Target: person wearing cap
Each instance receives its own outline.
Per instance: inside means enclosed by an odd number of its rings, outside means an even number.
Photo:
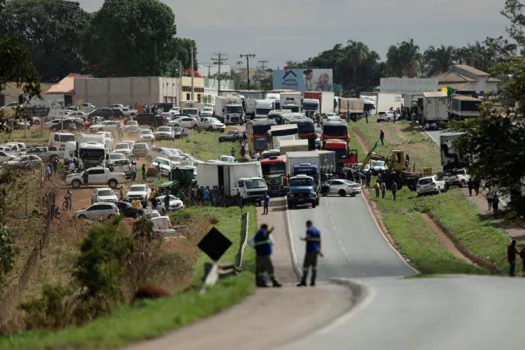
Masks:
[[[268,287],[265,280],[265,276],[267,273],[274,287],[281,287],[281,285],[275,277],[274,272],[274,267],[271,259],[273,242],[270,236],[273,231],[273,227],[269,229],[267,224],[262,224],[254,237],[254,246],[256,250],[256,269],[257,277],[256,283],[258,287]]]

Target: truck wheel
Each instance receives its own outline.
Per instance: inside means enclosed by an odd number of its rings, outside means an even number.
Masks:
[[[108,186],[113,189],[115,189],[117,187],[118,183],[116,180],[112,179],[108,181]]]
[[[213,132],[214,131],[212,126],[211,125],[208,129],[208,131]]]
[[[72,187],[76,189],[80,188],[81,184],[80,180],[73,180],[71,186],[72,184]]]
[[[343,190],[341,190],[338,192],[339,196],[344,197],[346,196],[346,192]]]
[[[316,203],[315,200],[312,204],[312,208],[316,208]]]

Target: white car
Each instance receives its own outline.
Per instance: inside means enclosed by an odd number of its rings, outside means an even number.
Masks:
[[[383,171],[386,171],[388,168],[384,161],[377,160],[373,160],[368,164],[370,164],[370,168],[374,174],[376,174]]]
[[[2,163],[10,161],[15,159],[16,157],[12,155],[7,154],[5,151],[0,151],[0,163]]]
[[[92,194],[91,201],[92,204],[97,203],[115,203],[119,200],[115,193],[111,188],[98,188],[93,190]]]
[[[138,122],[137,122],[133,120],[129,120],[131,121],[127,121],[124,126],[124,132],[129,134],[133,134],[141,132],[139,131],[141,130],[139,125]]]
[[[428,193],[438,193],[445,192],[447,188],[446,182],[436,175],[427,177],[423,177],[419,179],[417,184],[416,189],[418,196]]]
[[[170,174],[174,164],[171,160],[166,158],[160,157],[156,157],[151,164],[151,166],[156,168],[158,165],[160,168],[161,175],[169,177]]]
[[[225,128],[226,128],[225,124],[221,123],[217,118],[205,117],[203,117],[198,120],[195,125],[196,127],[210,131],[215,131],[224,132]]]
[[[74,213],[75,218],[87,219],[112,219],[110,218],[120,215],[119,210],[117,206],[113,203],[96,203],[85,209],[80,210]]]
[[[197,119],[194,117],[183,116],[169,122],[168,125],[171,126],[176,127],[193,128],[197,123]]]
[[[327,118],[323,119],[322,124],[323,122],[323,126],[325,122],[341,121],[342,120],[339,116],[335,115],[331,116],[327,116]]]
[[[219,159],[219,161],[229,163],[235,163],[235,158],[232,156],[225,155],[221,155]]]
[[[151,130],[149,129],[141,129],[139,134],[141,140],[155,140],[155,136]]]
[[[443,177],[443,180],[449,185],[455,185],[463,187],[467,186],[468,183],[471,177],[467,174],[466,169],[455,169],[453,170],[445,173]]]
[[[10,160],[5,163],[8,167],[17,168],[32,169],[36,169],[42,166],[43,163],[41,158],[35,155],[24,155],[19,157],[12,160]]]
[[[136,199],[143,200],[147,200],[150,198],[151,194],[151,190],[149,186],[145,184],[135,184],[131,186],[130,186],[126,195],[126,199],[130,201]]]
[[[156,140],[174,140],[175,138],[175,134],[173,128],[169,126],[162,126],[157,129],[157,130],[154,135]]]
[[[339,116],[335,113],[326,113],[326,118],[339,118]]]
[[[183,203],[180,199],[175,196],[171,195],[169,195],[169,210],[179,210],[184,208],[184,204]],[[157,206],[163,211],[160,213],[165,213],[165,195],[160,196],[156,197],[157,202]]]
[[[126,157],[130,156],[132,153],[132,145],[128,143],[119,143],[115,146],[114,153],[118,153],[122,154]]]
[[[119,122],[111,120],[109,120],[103,122],[99,124],[93,125],[89,127],[89,132],[96,133],[94,132],[103,131],[115,131],[122,126]]]
[[[85,120],[87,118],[87,114],[81,111],[71,111],[66,113],[65,117],[71,117],[77,119]]]
[[[377,117],[377,119],[376,119],[378,123],[382,121],[391,122],[395,119],[397,120],[400,118],[400,114],[390,110],[386,112],[380,112]]]
[[[214,112],[214,109],[211,107],[205,107],[201,110],[200,115],[202,117],[212,117]]]
[[[127,158],[124,154],[115,152],[116,153],[110,153],[108,156],[108,158],[109,162],[113,162],[119,160],[127,160]]]
[[[344,179],[333,179],[327,181],[322,184],[322,188],[327,188],[329,192],[321,192],[325,195],[338,195],[344,197],[348,195],[354,198],[356,195],[361,193],[361,185],[352,181]]]
[[[169,113],[170,113],[174,116],[182,114],[180,112],[180,107],[174,107],[170,109]]]

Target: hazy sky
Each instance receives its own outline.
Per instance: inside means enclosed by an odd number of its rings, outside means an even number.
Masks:
[[[441,44],[459,46],[478,40],[482,41],[488,36],[498,36],[504,33],[507,20],[499,14],[506,0],[305,0],[164,0],[173,10],[176,16],[177,36],[193,38],[197,42],[199,63],[209,63],[213,54],[219,52],[226,53],[232,66],[239,60],[239,53],[254,53],[257,57],[252,61],[267,60],[270,68],[282,67],[285,61],[306,59],[338,43],[345,43],[349,40],[361,41],[380,54],[383,60],[389,46],[412,37],[422,50],[431,45]],[[102,4],[103,0],[78,0],[87,11],[97,11]]]

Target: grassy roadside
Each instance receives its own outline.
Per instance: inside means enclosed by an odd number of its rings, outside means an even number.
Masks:
[[[488,273],[485,269],[475,267],[456,257],[448,251],[426,225],[421,216],[422,213],[432,212],[448,230],[450,230],[469,251],[501,268],[505,266],[505,248],[508,243],[508,238],[504,232],[480,220],[474,205],[467,201],[458,189],[453,189],[447,193],[437,196],[426,196],[418,198],[415,193],[404,187],[398,194],[398,200],[394,202],[389,192],[384,200],[372,198],[383,216],[384,222],[402,253],[408,257],[413,265],[424,273],[438,274],[449,273]],[[434,173],[440,169],[439,151],[426,135],[411,128],[407,122],[389,123],[376,123],[373,116],[368,124],[363,120],[350,124],[353,132],[358,131],[367,149],[378,140],[379,130],[383,129],[385,133],[385,146],[378,146],[376,153],[387,155],[391,149],[402,149],[410,155],[411,163],[418,169],[425,167],[432,167]]]
[[[146,302],[143,307],[122,306],[110,316],[98,319],[81,327],[70,327],[55,333],[41,331],[20,333],[5,337],[0,337],[0,349],[51,349],[66,348],[89,349],[110,349],[141,340],[152,338],[189,324],[202,318],[210,316],[236,303],[254,291],[254,250],[247,246],[243,261],[243,273],[236,277],[221,281],[201,296],[199,289],[178,293],[173,297]],[[225,262],[236,262],[241,240],[241,212],[239,208],[232,207],[228,208],[195,207],[175,213],[172,217],[174,222],[186,222],[193,221],[202,222],[211,218],[218,218],[217,228],[234,243],[221,260]],[[203,265],[209,259],[202,253],[194,267],[194,277],[191,282],[198,286],[203,275]],[[256,207],[247,207],[243,210],[250,212],[249,233],[257,227]]]

